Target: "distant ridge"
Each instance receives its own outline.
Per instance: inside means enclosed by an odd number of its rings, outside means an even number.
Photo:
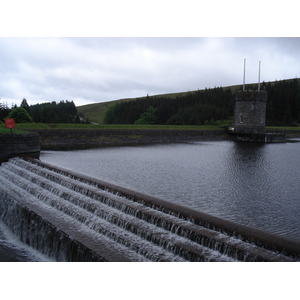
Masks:
[[[95,103],[79,106],[76,107],[80,117],[88,120],[93,123],[102,124],[104,123],[104,117],[106,112],[108,108],[114,105],[119,102],[123,102],[134,101],[134,100],[146,98],[148,96],[139,96],[141,97],[129,98],[125,98],[98,103]],[[206,88],[200,89],[189,91],[173,93],[160,94],[154,95],[149,95],[148,98],[157,97],[162,97],[175,98],[178,96],[183,96],[187,94],[196,92],[200,90],[205,90]],[[237,85],[227,86],[226,87],[220,86],[224,89],[230,89],[233,93],[242,87],[242,83]],[[290,79],[277,80],[269,82],[263,82],[266,83],[271,83],[272,85],[279,81],[288,81],[296,79],[292,78]],[[259,83],[250,83],[245,86],[253,86]],[[300,84],[300,78],[296,78],[298,81]],[[216,87],[210,87],[209,90]]]

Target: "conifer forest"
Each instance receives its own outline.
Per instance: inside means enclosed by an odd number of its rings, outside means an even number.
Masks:
[[[146,124],[169,125],[205,125],[230,126],[234,109],[234,94],[241,86],[234,87],[217,87],[171,95],[167,95],[150,96],[116,102],[116,104],[109,106],[106,111],[104,119],[104,124]],[[283,80],[261,84],[261,88],[267,90],[268,96],[266,122],[266,126],[296,126],[300,125],[300,82],[296,77],[295,79]],[[0,101],[0,122],[9,117],[17,118],[16,122],[55,123],[89,123],[84,118],[80,119],[77,112],[77,109],[73,101],[63,100],[58,103],[54,101],[47,103],[37,104],[29,106],[25,97],[21,103],[20,107],[15,106],[10,108],[4,103]],[[257,90],[257,84],[245,86],[247,90]]]
[[[171,125],[205,125],[207,124],[216,125],[230,122],[233,116],[234,104],[234,94],[230,88],[215,87],[210,89],[200,90],[171,98],[166,96],[149,96],[131,101],[118,102],[106,112],[105,123],[110,124],[133,124],[135,123]],[[298,79],[292,79],[267,83],[263,82],[260,86],[268,92],[267,114],[266,119],[268,126],[297,126],[300,122],[300,85]],[[253,90],[257,89],[257,85],[246,85],[247,90]]]

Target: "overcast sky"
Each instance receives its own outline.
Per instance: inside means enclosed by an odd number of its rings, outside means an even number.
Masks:
[[[180,19],[167,19],[163,13],[154,15],[158,10],[152,11],[149,6],[141,14],[133,13],[122,20],[120,12],[125,6],[119,10],[115,10],[115,1],[110,1],[111,5],[110,10],[117,14],[113,18],[105,19],[106,14],[100,9],[95,12],[101,15],[98,19],[105,22],[94,28],[108,28],[107,24],[117,23],[117,29],[110,34],[103,34],[101,30],[99,37],[75,37],[83,35],[80,27],[75,27],[75,32],[71,35],[63,30],[63,37],[55,37],[58,31],[51,32],[51,37],[38,37],[48,34],[47,29],[30,35],[25,31],[19,38],[18,30],[29,25],[29,21],[37,17],[30,28],[36,30],[42,28],[42,19],[39,14],[29,15],[22,13],[29,6],[23,1],[17,15],[12,21],[4,12],[1,27],[10,28],[19,19],[18,27],[10,34],[0,35],[0,101],[19,105],[24,97],[31,104],[64,100],[73,100],[76,106],[125,98],[195,90],[199,89],[242,84],[243,78],[244,59],[246,59],[246,83],[257,82],[259,61],[261,61],[261,81],[270,81],[300,77],[300,38],[277,38],[278,31],[269,38],[258,37],[211,37],[202,35],[203,32],[191,31],[191,35],[200,37],[175,37],[187,35],[179,27],[175,27],[175,31],[167,31],[160,27],[152,32],[151,36],[171,36],[167,37],[118,37],[118,30],[126,25],[126,19],[135,20],[129,24],[130,29],[134,28],[133,35],[143,36],[143,31],[139,31],[144,17],[146,24],[163,22],[169,28],[171,24],[178,25],[179,21],[190,22],[190,19],[200,25],[196,28],[203,28],[200,22],[207,14],[189,9],[188,14],[181,10],[177,2],[171,7],[187,17]],[[45,23],[52,26],[62,20],[68,25],[67,16],[72,14],[62,12],[56,19],[48,6]],[[73,17],[73,24],[83,24],[95,19],[93,14],[95,10],[91,9],[85,19]],[[226,15],[226,20],[231,19],[235,28],[237,23],[241,22],[244,16],[235,13],[234,17]],[[219,19],[218,30],[228,23]],[[82,7],[78,7],[77,15],[84,15]],[[98,36],[99,32],[91,31],[90,36]],[[14,3],[10,5],[10,10],[15,14]],[[149,36],[149,30],[145,30],[145,36]],[[41,2],[36,1],[37,10]],[[183,7],[188,8],[190,1]],[[205,19],[206,24],[212,19]],[[146,14],[150,8],[150,16]],[[213,31],[213,36],[219,31]],[[60,22],[59,29],[63,28]],[[142,2],[136,1],[136,5]]]
[[[202,89],[206,87],[223,86],[242,84],[243,76],[244,58],[246,58],[246,83],[257,82],[259,61],[261,61],[261,81],[269,81],[293,78],[300,76],[300,38],[0,38],[0,95],[1,101],[13,102],[19,105],[22,99],[26,98],[29,104],[41,103],[50,101],[73,100],[77,106],[90,103],[107,101],[125,98]]]

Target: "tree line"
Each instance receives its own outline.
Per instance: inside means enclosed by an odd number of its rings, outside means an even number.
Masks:
[[[174,97],[168,97],[167,95],[138,98],[135,100],[119,102],[109,108],[105,114],[104,123],[109,124],[150,124],[173,125],[204,125],[208,124],[215,125],[231,125],[234,109],[234,93],[231,88],[214,87],[178,95]],[[262,88],[265,88],[268,94],[268,99],[266,117],[266,126],[295,126],[300,124],[300,88],[299,79],[291,79],[265,83],[262,83]],[[86,123],[86,121],[81,121],[78,115],[76,107],[73,101],[63,100],[58,103],[54,101],[47,103],[38,104],[29,106],[25,97],[21,103],[20,107],[14,106],[10,108],[5,104],[0,102],[0,121],[4,121],[5,118],[14,118],[17,123],[27,122],[46,123]],[[253,90],[257,89],[257,84],[255,85],[247,85],[247,90]]]
[[[80,119],[78,116],[77,109],[73,101],[63,100],[58,103],[54,101],[47,103],[37,104],[29,106],[26,99],[24,97],[20,106],[14,105],[11,109],[6,105],[8,104],[0,103],[0,120],[3,121],[7,118],[14,118],[16,123],[36,122],[37,123],[81,123]]]
[[[215,125],[231,125],[234,111],[234,94],[230,88],[215,87],[211,89],[200,90],[177,96],[174,99],[166,96],[157,96],[138,98],[135,100],[119,102],[107,110],[104,120],[105,124],[151,124],[174,125],[204,125],[208,124]],[[271,126],[295,126],[300,123],[300,87],[298,79],[291,79],[266,83],[262,82],[262,86],[268,93],[268,99],[266,115],[266,125]],[[257,90],[257,84],[246,86],[247,90]]]
[[[298,79],[288,80],[276,81],[272,84],[270,82],[266,84],[266,89],[268,93],[268,97],[267,110],[266,117],[267,125],[288,126],[295,126],[300,123],[300,85]]]
[[[58,103],[54,101],[49,103],[38,104],[30,106],[30,110],[32,118],[33,118],[34,122],[39,123],[80,123],[80,120],[78,116],[76,107],[73,101],[67,101],[69,100],[63,101],[63,100]]]
[[[116,103],[114,106],[109,108],[105,115],[104,122],[108,124],[132,124],[136,123],[143,124],[147,124],[147,120],[150,120],[152,124],[183,125],[201,125],[208,122],[214,122],[214,120],[228,120],[232,114],[233,99],[231,90],[220,87],[217,88],[200,90],[171,98],[166,96],[158,96],[139,98],[133,101],[123,102]]]

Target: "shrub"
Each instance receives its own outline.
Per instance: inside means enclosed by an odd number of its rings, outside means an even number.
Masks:
[[[22,107],[16,107],[18,108],[14,108],[9,114],[7,118],[13,118],[16,124],[17,123],[26,123],[33,122],[32,118],[31,117],[27,111]]]
[[[157,108],[153,108],[151,105],[145,112],[140,115],[140,118],[135,121],[135,124],[140,124],[138,125],[145,124],[152,124],[150,125],[156,124],[157,120]]]

